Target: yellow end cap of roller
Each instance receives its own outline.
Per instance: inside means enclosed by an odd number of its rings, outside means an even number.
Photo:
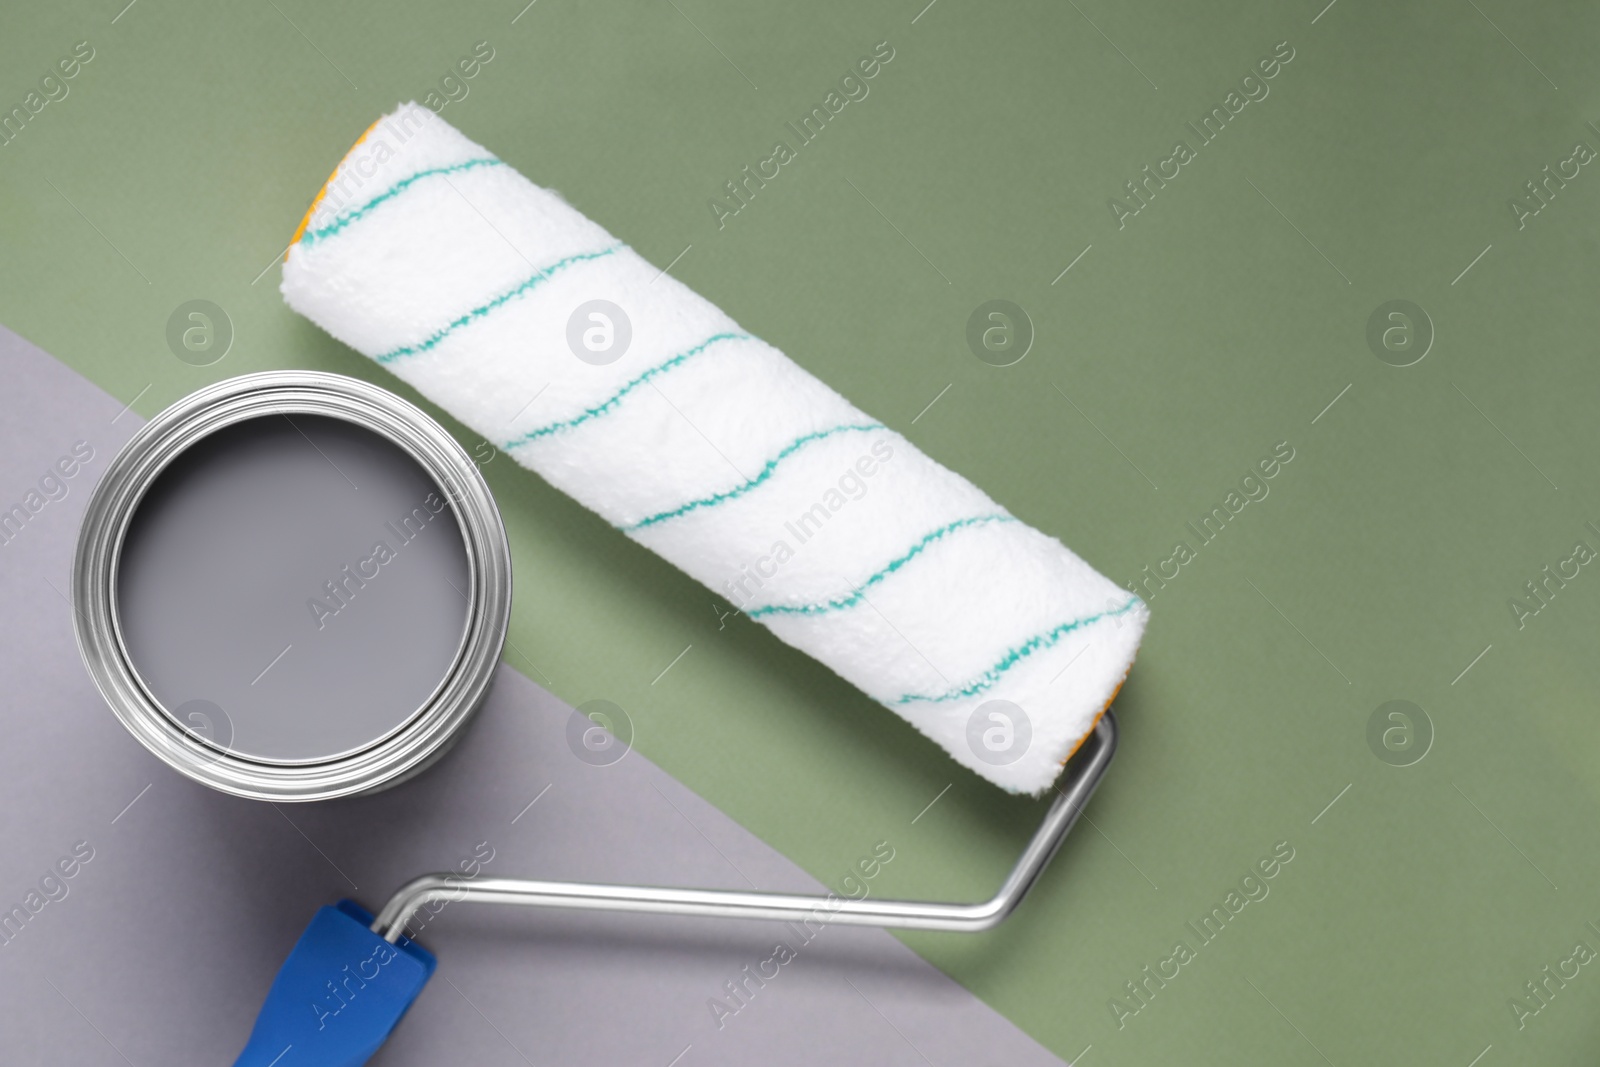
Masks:
[[[351,146],[324,182],[300,222],[292,238],[289,248],[299,243],[309,226],[310,222],[326,195],[344,161],[368,138],[383,120],[381,116],[369,126]],[[285,250],[285,260],[287,260],[289,249]]]

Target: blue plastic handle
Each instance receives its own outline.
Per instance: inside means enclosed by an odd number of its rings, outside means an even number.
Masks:
[[[437,964],[433,956],[406,937],[392,945],[369,929],[373,916],[351,900],[320,908],[277,974],[247,1044],[234,1067],[360,1067],[377,1051],[428,981]]]

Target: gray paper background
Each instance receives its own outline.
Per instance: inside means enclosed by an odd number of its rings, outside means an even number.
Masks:
[[[822,889],[816,881],[633,751],[611,766],[586,765],[566,745],[569,708],[505,665],[477,721],[454,751],[420,779],[373,797],[309,805],[272,805],[219,795],[168,770],[127,735],[92,686],[75,650],[67,592],[76,529],[94,481],[141,420],[104,393],[15,335],[0,330],[0,507],[20,500],[77,440],[89,441],[95,456],[0,552],[0,910],[19,904],[76,842],[89,841],[94,855],[0,952],[0,1060],[8,1064],[201,1064],[230,1062],[242,1045],[272,976],[316,908],[348,895],[374,908],[404,879],[427,870],[453,868],[486,842],[495,851],[486,874],[802,891]],[[827,928],[720,1030],[706,1004],[724,984],[793,935],[776,925],[529,913],[456,903],[427,923],[420,940],[439,956],[439,971],[374,1064],[823,1064],[1045,1065],[1061,1062],[889,935],[875,931]],[[885,840],[902,855],[926,832],[898,814],[860,820],[860,854]]]

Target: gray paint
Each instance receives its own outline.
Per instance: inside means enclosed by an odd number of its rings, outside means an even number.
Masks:
[[[0,1062],[36,1065],[229,1063],[239,1050],[277,966],[318,906],[349,895],[373,907],[409,875],[458,865],[483,841],[495,850],[487,873],[817,892],[820,884],[634,751],[608,767],[582,762],[564,740],[571,709],[507,666],[459,746],[420,778],[371,797],[278,807],[218,794],[169,770],[128,735],[95,691],[75,650],[66,586],[78,521],[92,481],[138,421],[121,404],[3,329],[0,336],[0,507],[10,507],[80,438],[96,457],[0,551],[0,913],[22,903],[48,870],[82,840],[95,854],[10,941],[0,940]],[[720,1030],[706,1005],[744,966],[766,958],[785,928],[694,920],[538,914],[450,905],[422,929],[421,939],[441,960],[437,974],[373,1065],[634,1064],[684,1067],[871,1063],[891,1067],[1044,1067],[1061,1061],[883,931],[827,928]],[[840,835],[839,871],[884,839],[909,863],[938,826],[937,811],[917,824],[869,814]],[[999,941],[985,940],[994,968],[1008,965]],[[1012,924],[1033,922],[1026,904]]]
[[[311,762],[360,750],[399,729],[421,709],[448,671],[464,636],[468,561],[459,528],[444,495],[400,447],[363,428],[331,418],[299,415],[255,418],[208,436],[168,466],[140,504],[125,540],[118,580],[118,614],[129,657],[154,697],[180,722],[235,753],[268,762]]]

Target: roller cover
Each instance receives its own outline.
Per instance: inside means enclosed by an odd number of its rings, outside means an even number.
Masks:
[[[502,450],[917,727],[961,763],[1010,792],[1042,794],[1109,704],[1131,665],[1148,617],[1145,603],[1099,573],[1055,539],[1019,521],[969,481],[940,465],[545,188],[536,185],[426,109],[409,103],[372,126],[331,176],[286,255],[281,290],[290,307],[399,376]]]

